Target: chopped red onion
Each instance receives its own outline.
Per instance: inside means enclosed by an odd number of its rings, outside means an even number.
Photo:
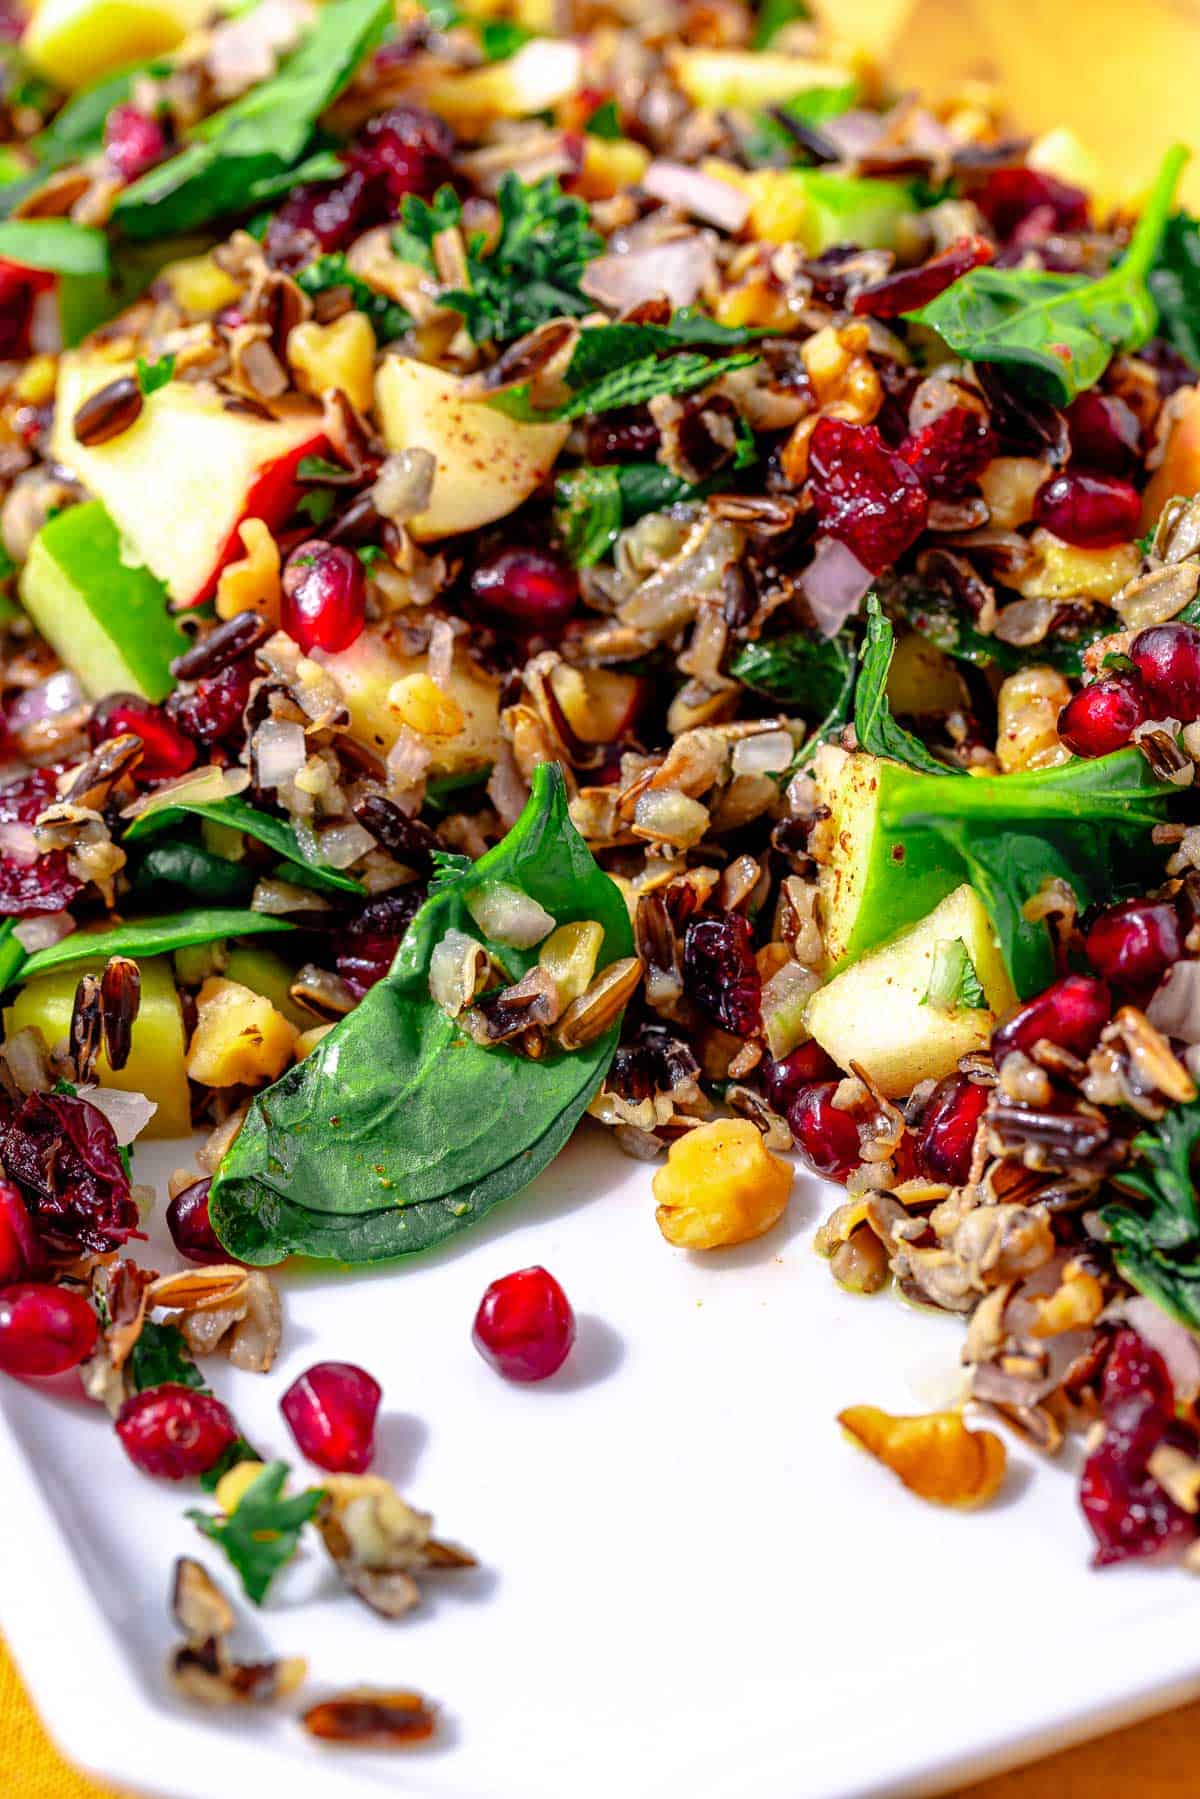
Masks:
[[[822,636],[833,637],[856,610],[873,583],[874,576],[843,543],[833,538],[823,537],[818,539],[813,560],[801,580],[802,591]]]
[[[704,286],[715,277],[715,256],[710,243],[699,232],[623,253],[610,253],[590,263],[579,285],[588,296],[615,310],[624,311],[664,294],[675,308],[692,305]]]
[[[1129,1323],[1163,1358],[1167,1365],[1178,1399],[1188,1399],[1200,1389],[1200,1345],[1192,1332],[1164,1312],[1149,1298],[1140,1295],[1125,1302],[1125,1314]]]
[[[42,949],[51,947],[72,934],[76,928],[76,922],[68,911],[59,911],[22,920],[14,926],[13,935],[29,955]],[[7,827],[0,827],[0,833]]]
[[[82,688],[75,674],[62,669],[44,681],[19,693],[7,709],[7,721],[11,731],[20,732],[48,718],[70,712],[85,703]]]
[[[640,183],[644,191],[667,204],[730,232],[737,232],[743,227],[750,210],[750,197],[728,182],[681,163],[657,158],[646,170]]]
[[[1150,1023],[1167,1037],[1174,1038],[1190,1045],[1200,1044],[1200,961],[1182,960],[1169,968],[1146,1009],[1146,1015]]]

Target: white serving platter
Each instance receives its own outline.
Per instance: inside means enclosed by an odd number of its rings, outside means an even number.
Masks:
[[[360,1360],[385,1386],[376,1467],[481,1559],[479,1572],[430,1578],[421,1610],[388,1625],[336,1586],[317,1543],[257,1619],[243,1600],[248,1642],[310,1658],[307,1698],[356,1683],[418,1687],[445,1708],[440,1745],[399,1755],[330,1750],[308,1740],[291,1710],[235,1715],[190,1709],[172,1695],[162,1671],[173,1636],[166,1599],[174,1557],[194,1552],[235,1592],[221,1557],[183,1517],[196,1492],[141,1478],[125,1460],[107,1419],[72,1384],[0,1383],[0,1621],[49,1730],[71,1760],[122,1789],[172,1799],[371,1799],[796,1799],[937,1792],[1200,1693],[1195,1586],[1179,1571],[1131,1568],[1093,1574],[1071,1464],[1041,1465],[1015,1447],[1005,1496],[985,1512],[960,1514],[922,1505],[841,1436],[833,1417],[846,1404],[869,1401],[898,1412],[928,1409],[953,1393],[962,1326],[882,1296],[855,1299],[838,1289],[810,1240],[835,1191],[802,1177],[785,1223],[756,1245],[703,1258],[669,1250],[654,1226],[649,1167],[628,1162],[590,1124],[538,1183],[437,1255],[354,1275],[306,1268],[283,1276],[287,1326],[281,1362],[269,1378],[207,1366],[253,1441],[300,1464],[276,1405],[291,1378],[317,1358]],[[579,1316],[578,1346],[561,1374],[538,1388],[505,1385],[474,1352],[469,1326],[489,1280],[536,1261],[562,1280]],[[162,1180],[180,1153],[173,1145],[140,1155],[140,1176]],[[173,1267],[159,1212],[144,1259]],[[19,1799],[13,1769],[0,1769],[0,1791]]]

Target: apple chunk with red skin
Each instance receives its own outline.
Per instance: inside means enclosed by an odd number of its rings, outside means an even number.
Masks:
[[[83,401],[114,380],[136,375],[135,364],[81,352],[63,356],[59,369],[52,453],[107,509],[130,552],[164,582],[174,607],[187,609],[211,598],[224,565],[244,555],[238,529],[247,518],[259,518],[274,530],[290,516],[300,494],[296,471],[303,457],[328,452],[320,409],[299,401],[279,418],[257,418],[248,411],[231,410],[214,388],[173,380],[146,397],[136,423],[103,443],[87,446],[76,439],[73,421]]]

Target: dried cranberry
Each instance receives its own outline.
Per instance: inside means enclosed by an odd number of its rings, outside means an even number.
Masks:
[[[1042,1038],[1080,1057],[1086,1057],[1096,1043],[1111,1013],[1111,995],[1105,982],[1090,975],[1070,974],[1053,983],[1040,994],[1022,1006],[994,1030],[991,1041],[993,1058],[998,1066],[1008,1054],[1018,1050],[1029,1053]]]
[[[9,1176],[18,1183],[30,1207],[39,1234],[49,1243],[71,1249],[105,1253],[117,1248],[138,1232],[138,1213],[113,1129],[105,1115],[85,1100],[65,1094],[28,1095],[0,1136],[0,1158]]]
[[[1128,744],[1136,728],[1153,716],[1153,705],[1146,690],[1136,675],[1119,670],[1077,691],[1060,714],[1057,725],[1060,740],[1075,754],[1084,758],[1093,758],[1113,752]]]
[[[0,1179],[0,1286],[27,1279],[40,1271],[44,1259],[37,1233],[24,1200],[19,1190],[11,1181]]]
[[[32,270],[0,258],[0,358],[11,360],[26,356],[30,350],[30,332],[34,305],[38,294],[53,286],[55,277],[48,272]]]
[[[925,526],[929,500],[915,473],[900,454],[886,446],[876,426],[851,424],[827,417],[818,422],[810,442],[809,487],[822,527],[845,545],[868,570],[877,574],[904,554]]]
[[[126,1400],[116,1418],[116,1432],[131,1461],[144,1473],[169,1480],[183,1480],[207,1473],[239,1436],[227,1407],[213,1395],[169,1382],[142,1391]]]
[[[1000,238],[1006,239],[1034,214],[1043,214],[1047,231],[1072,231],[1084,229],[1088,222],[1088,197],[1085,191],[1053,176],[1028,167],[1014,167],[992,171],[980,192],[974,196],[977,204]]]
[[[920,430],[906,438],[899,448],[899,453],[912,469],[928,493],[939,498],[957,497],[974,482],[996,452],[996,441],[985,417],[970,407],[950,408]]]
[[[369,1467],[374,1453],[374,1426],[383,1391],[373,1377],[357,1365],[326,1361],[312,1366],[289,1387],[279,1406],[302,1453],[319,1466],[333,1473],[363,1474]]]
[[[335,968],[357,999],[389,973],[404,934],[424,899],[425,885],[418,883],[394,891],[368,903],[346,928],[340,940]]]
[[[1082,548],[1103,548],[1129,541],[1136,535],[1141,513],[1141,497],[1132,485],[1114,476],[1072,468],[1053,477],[1036,492],[1033,504],[1035,522],[1066,542]]]
[[[767,1055],[759,1063],[758,1074],[765,1096],[776,1111],[785,1114],[789,1103],[801,1085],[835,1077],[838,1071],[832,1060],[815,1040],[811,1039],[779,1060]]]
[[[130,732],[140,737],[143,745],[143,756],[134,777],[141,783],[153,783],[180,777],[195,765],[197,754],[195,744],[174,726],[161,709],[136,694],[119,693],[108,696],[95,707],[88,723],[89,740],[93,747],[109,739]]]
[[[128,103],[113,107],[107,116],[104,129],[105,154],[110,165],[126,182],[132,182],[162,160],[167,148],[166,138],[160,121]]]
[[[335,653],[349,648],[363,632],[366,615],[366,577],[361,559],[351,550],[315,539],[302,543],[290,556],[284,575],[281,620],[283,628],[307,653],[316,648]]]
[[[1080,393],[1066,412],[1073,459],[1084,467],[1120,476],[1127,476],[1140,462],[1141,429],[1136,416],[1129,405],[1118,396],[1105,394],[1093,388]]]
[[[1085,943],[1088,960],[1102,978],[1122,986],[1140,986],[1156,981],[1183,953],[1183,934],[1177,910],[1171,902],[1132,899],[1107,908],[1096,917],[1087,932]]]
[[[204,1178],[183,1189],[169,1204],[166,1211],[166,1221],[173,1242],[179,1253],[192,1262],[200,1264],[227,1264],[232,1259],[216,1237],[209,1215],[210,1179]]]
[[[968,235],[958,239],[920,266],[895,273],[859,291],[853,302],[853,311],[857,314],[885,318],[896,318],[919,309],[931,301],[972,269],[991,261],[995,253],[994,246],[984,237]]]
[[[471,591],[481,612],[491,621],[526,631],[548,634],[560,630],[574,610],[578,597],[578,583],[574,571],[560,558],[548,551],[531,548],[508,548],[476,564],[471,576]]]
[[[1170,716],[1188,724],[1200,716],[1200,629],[1190,624],[1175,621],[1144,628],[1133,640],[1129,653],[1135,669],[1149,695],[1155,710],[1161,716]]]
[[[449,160],[455,148],[454,135],[444,121],[422,108],[398,105],[370,119],[349,151],[351,165],[369,178],[382,179],[392,200],[397,203],[409,194],[429,195],[450,175]]]
[[[928,1178],[955,1186],[963,1185],[968,1180],[978,1123],[987,1107],[988,1091],[960,1074],[945,1077],[935,1089],[922,1115],[916,1149],[918,1165]]]
[[[813,1082],[800,1088],[793,1096],[788,1109],[787,1118],[798,1151],[816,1172],[832,1179],[844,1181],[862,1159],[857,1126],[851,1114],[833,1105],[838,1081]]]
[[[190,693],[175,691],[166,702],[166,710],[172,722],[196,742],[209,748],[228,744],[244,735],[244,714],[256,670],[253,659],[247,656],[228,663],[214,674],[200,678]]]
[[[740,913],[727,913],[720,917],[695,920],[688,925],[684,942],[683,977],[686,994],[713,1023],[739,1036],[750,1037],[761,1029],[761,977],[755,957],[750,925]]]
[[[38,855],[30,839],[28,850],[21,846],[0,850],[0,915],[20,916],[63,910],[81,890],[83,883],[68,871],[66,851],[57,850]],[[0,787],[0,825],[32,826],[38,816],[57,799],[57,784],[53,770],[37,769]]]
[[[1112,1565],[1128,1559],[1152,1557],[1186,1547],[1196,1536],[1196,1522],[1174,1502],[1148,1470],[1149,1457],[1160,1444],[1169,1442],[1194,1457],[1199,1447],[1193,1432],[1176,1423],[1173,1386],[1164,1359],[1131,1329],[1117,1333],[1105,1369],[1101,1397],[1105,1428],[1102,1440],[1085,1463],[1081,1486],[1081,1504],[1098,1546],[1094,1561],[1097,1566]]]
[[[659,429],[646,406],[613,409],[587,423],[586,451],[587,461],[593,464],[604,464],[615,461],[654,459],[660,439]]]
[[[1175,1398],[1172,1380],[1163,1356],[1133,1329],[1121,1329],[1113,1339],[1105,1365],[1101,1396],[1106,1413],[1129,1398],[1150,1399],[1165,1429],[1175,1417]]]
[[[0,1370],[16,1376],[53,1377],[79,1365],[93,1352],[97,1334],[97,1316],[81,1293],[50,1284],[23,1282],[0,1289]]]
[[[305,184],[293,189],[272,220],[264,240],[268,259],[277,267],[297,270],[320,253],[330,253],[343,249],[377,214],[375,185],[361,171],[353,170],[336,183]]]
[[[556,1372],[568,1355],[575,1338],[575,1317],[561,1286],[543,1267],[533,1266],[495,1280],[485,1292],[474,1321],[472,1339],[483,1358],[506,1379],[526,1383],[542,1380]]]

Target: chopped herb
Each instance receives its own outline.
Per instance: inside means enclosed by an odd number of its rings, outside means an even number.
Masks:
[[[275,1576],[295,1555],[304,1525],[313,1518],[325,1494],[322,1488],[309,1489],[291,1498],[283,1498],[283,1489],[289,1470],[285,1461],[274,1461],[266,1465],[228,1517],[192,1509],[186,1515],[224,1552],[240,1579],[248,1599],[260,1606]]]
[[[795,708],[800,714],[821,716],[831,711],[854,680],[855,662],[852,640],[846,632],[829,639],[800,632],[788,632],[778,637],[754,641],[743,646],[730,664],[730,672],[748,687]]]
[[[740,349],[752,344],[767,333],[750,327],[726,327],[690,309],[676,311],[667,325],[616,323],[583,329],[565,376],[573,388],[582,387],[650,355],[658,355],[688,349]]]
[[[854,698],[854,723],[860,748],[872,754],[897,761],[930,774],[962,776],[966,771],[951,767],[935,758],[918,738],[895,722],[887,696],[887,683],[894,647],[893,628],[883,614],[877,597],[871,593],[867,599],[867,626]]]
[[[623,521],[623,509],[618,469],[612,466],[593,466],[560,477],[556,485],[556,522],[568,554],[577,567],[591,567],[606,556],[615,542]]]
[[[385,559],[385,553],[381,546],[375,545],[366,545],[358,548],[356,553],[364,568],[369,571],[379,561]]]
[[[757,19],[752,41],[753,49],[760,50],[766,48],[781,29],[790,24],[809,20],[812,12],[804,0],[762,0],[757,10]]]
[[[128,1370],[134,1389],[138,1392],[168,1383],[178,1384],[199,1391],[209,1391],[191,1355],[182,1333],[175,1325],[146,1321],[129,1356]]]
[[[928,988],[920,1003],[941,1011],[950,1011],[963,1008],[978,1009],[986,1007],[986,997],[965,943],[961,938],[938,941],[935,945]]]
[[[479,22],[478,33],[481,48],[487,61],[494,62],[506,60],[536,35],[526,27],[512,20],[500,19],[490,19]]]
[[[1168,220],[1154,265],[1148,275],[1148,284],[1159,314],[1159,332],[1195,369],[1200,370],[1200,219],[1181,211]]]
[[[332,289],[343,288],[349,291],[354,307],[370,318],[378,343],[386,344],[403,335],[412,323],[410,316],[402,306],[374,289],[350,270],[344,253],[338,252],[323,254],[299,272],[295,278],[302,291],[312,297]]]
[[[615,140],[624,136],[615,100],[610,98],[599,105],[585,122],[584,131],[588,135],[607,140]]]
[[[1200,1141],[1200,1101],[1171,1108],[1162,1119],[1148,1126],[1132,1139],[1133,1162],[1114,1176],[1114,1183],[1125,1193],[1143,1202],[1140,1210],[1123,1200],[1105,1206],[1100,1214],[1122,1276],[1170,1315],[1190,1329],[1200,1329],[1200,1208],[1193,1169]]]
[[[326,483],[331,482],[338,485],[345,485],[349,472],[345,466],[318,455],[302,457],[297,467],[297,479],[302,482],[311,483]]]
[[[518,388],[493,396],[488,403],[525,423],[571,420],[629,406],[642,405],[659,396],[681,394],[699,389],[758,360],[755,354],[713,359],[698,353],[685,353],[660,359],[650,355],[623,367],[616,368],[576,392],[553,409],[539,410],[530,404],[527,388]]]
[[[165,386],[173,379],[176,362],[174,354],[168,354],[152,363],[139,356],[136,363],[138,384],[143,395],[149,396]]]
[[[805,150],[787,126],[788,119],[802,125],[817,126],[842,114],[854,105],[858,96],[857,84],[849,82],[833,86],[809,88],[781,105],[753,114],[749,127],[741,131],[741,147],[746,160],[752,165],[791,165],[802,159]]]

